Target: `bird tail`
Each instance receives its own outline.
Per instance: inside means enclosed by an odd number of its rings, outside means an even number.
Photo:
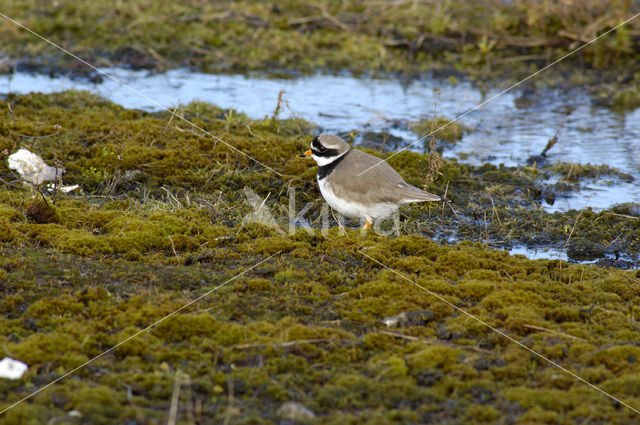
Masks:
[[[413,186],[407,185],[407,188],[400,188],[401,195],[405,198],[403,203],[418,202],[438,202],[443,200],[443,198],[437,195],[424,191]]]

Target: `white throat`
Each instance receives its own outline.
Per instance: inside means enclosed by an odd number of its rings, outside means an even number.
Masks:
[[[324,166],[329,164],[333,162],[346,154],[350,150],[347,150],[347,151],[340,155],[329,157],[320,157],[312,154],[312,158],[317,162],[318,166]]]

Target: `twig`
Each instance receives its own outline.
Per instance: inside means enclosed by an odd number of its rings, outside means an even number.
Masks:
[[[349,238],[349,236],[347,232],[345,231],[344,227],[345,227],[341,221],[336,216],[333,209],[327,205],[327,208],[329,208],[329,212],[331,213],[332,217],[335,221],[337,224],[339,228],[339,233],[343,234],[344,235],[348,238]]]
[[[434,107],[433,112],[433,118],[431,122],[430,131],[431,136],[429,140],[429,158],[427,174],[425,178],[426,183],[430,183],[436,180],[437,176],[442,174],[440,170],[443,164],[442,160],[439,154],[436,150],[436,139],[435,135],[436,131],[437,115],[437,106],[441,93],[439,89],[435,88],[433,90]]]
[[[563,249],[567,249],[566,248],[573,234],[577,224],[580,218],[584,211],[584,209],[582,209],[578,215],[571,230],[567,240],[564,245]]]
[[[230,423],[232,416],[236,413],[236,409],[233,405],[235,400],[234,393],[234,382],[232,378],[227,379],[229,398],[228,406],[226,410],[223,425],[227,425]]]
[[[449,183],[449,179],[446,184],[445,192],[442,198],[443,204],[443,216],[444,214],[444,205],[445,203],[449,206],[456,218],[460,221],[461,221],[460,217],[452,206],[450,201],[447,198],[448,189]]]
[[[574,163],[570,163],[570,167],[567,176],[566,175],[565,180],[568,184],[570,178],[573,171],[574,165],[575,165]]]
[[[160,188],[163,189],[167,194],[167,202],[168,202],[175,208],[185,208],[182,204],[175,195],[174,195],[167,189],[163,186]]]
[[[478,347],[470,345],[466,345],[456,344],[435,339],[433,339],[408,335],[402,333],[385,330],[377,330],[377,332],[399,338],[411,341],[417,341],[422,342],[429,345],[444,345],[452,347],[465,349],[476,352],[486,354],[491,354],[492,352],[488,350]]]
[[[501,227],[503,227],[503,225],[500,218],[497,210],[492,196],[488,188],[487,189],[487,193],[489,194],[490,200],[492,204],[493,213],[494,213]]]
[[[524,323],[524,327],[532,329],[550,333],[555,334],[560,336],[564,336],[573,339],[583,341],[588,341],[583,338],[575,336],[559,331],[535,325],[525,324]]]
[[[278,94],[277,99],[277,103],[272,115],[271,119],[275,122],[278,118],[281,110],[281,106],[283,99],[283,95],[287,92],[283,89],[281,89]]]
[[[452,208],[451,202],[447,202],[447,203],[454,214],[459,221],[461,221],[460,217],[459,216],[453,207]]]
[[[54,185],[53,189],[52,202],[55,207],[56,203],[58,190],[58,184],[60,180],[60,183],[62,179],[61,174],[59,177],[58,172],[60,168],[61,170],[61,165],[62,165],[61,161],[57,158],[57,155],[54,151],[55,160],[54,162],[55,166],[55,170]]]
[[[179,397],[182,377],[180,370],[177,370],[175,376],[173,389],[172,393],[170,409],[169,414],[167,425],[175,425],[177,417]]]
[[[601,219],[604,215],[610,215],[618,217],[626,218],[636,220],[640,219],[640,217],[633,216],[622,214],[608,212],[604,212],[601,216],[596,218],[594,221],[595,222],[596,222]]]
[[[187,374],[182,374],[182,382],[185,387],[184,393],[185,391],[186,405],[186,413],[189,425],[195,425],[196,419],[194,414],[195,406],[195,399],[192,405],[192,401],[191,403],[193,397],[190,376]]]
[[[494,64],[504,64],[516,62],[535,60],[543,60],[547,58],[547,55],[534,54],[529,55],[525,55],[515,56],[504,58],[500,58],[494,59]]]
[[[442,215],[444,216],[445,209],[444,207],[446,201],[447,203],[447,197],[448,191],[449,181],[448,179],[446,184],[445,191],[445,192],[442,197]]]
[[[570,116],[574,109],[572,108],[567,111],[567,112],[562,120],[559,124],[554,135],[547,143],[547,144],[543,150],[540,155],[542,157],[546,157],[546,153],[557,143],[559,134],[561,130],[565,124],[569,116]]]
[[[108,198],[110,198],[118,182],[119,178],[119,172],[120,171],[116,170],[110,183],[108,192],[106,194],[98,207],[99,208],[101,208],[106,202]]]
[[[254,133],[251,129],[250,124],[247,124],[246,127],[248,131],[248,132],[251,136],[259,139],[263,141],[264,139],[265,138],[259,135]]]
[[[239,349],[241,350],[255,348],[276,347],[280,347],[284,348],[292,346],[300,345],[305,344],[313,344],[323,342],[329,342],[333,340],[326,338],[321,338],[319,339],[309,339],[292,341],[281,343],[265,343],[243,344],[236,345],[229,347],[232,349]]]
[[[328,113],[324,112],[318,112],[318,116],[322,117],[337,118],[349,118],[349,116],[345,115],[341,115]],[[375,112],[377,113],[378,112],[374,111]]]
[[[169,66],[169,62],[154,49],[148,46],[147,51],[154,59],[160,63],[158,67],[161,71],[166,70]]]
[[[43,200],[47,206],[48,207],[50,208],[51,207],[48,202],[45,196],[40,189],[40,188],[35,185],[31,184],[34,189],[40,194]]]
[[[172,250],[177,260],[180,262],[180,259],[176,251],[174,243],[172,238],[171,235],[167,235],[167,236],[169,239],[171,244]]]
[[[298,122],[300,119],[290,106],[288,101],[285,99],[284,101],[285,105],[291,114],[293,121],[296,126],[298,130],[299,134],[303,134],[303,131]]]
[[[626,232],[623,232],[621,233],[606,246],[605,249],[609,248],[612,245]]]
[[[487,222],[486,211],[486,209],[483,213],[484,220],[485,236],[485,244],[487,244],[488,246],[489,240],[489,235]]]
[[[21,185],[11,182],[7,181],[0,177],[0,182],[4,185],[14,187],[21,187]]]
[[[271,192],[269,192],[262,202],[259,207],[256,211],[256,214],[259,214],[266,203],[271,194]]]
[[[306,16],[308,17],[304,17],[288,20],[287,23],[290,26],[304,25],[310,23],[319,21],[323,19],[325,19],[321,16]]]
[[[177,104],[170,115],[170,117],[165,127],[164,126],[163,134],[168,129],[172,122],[178,108],[178,106]]]
[[[344,31],[350,32],[350,27],[342,22],[336,17],[329,13],[325,5],[314,2],[309,3],[319,9],[325,19]]]

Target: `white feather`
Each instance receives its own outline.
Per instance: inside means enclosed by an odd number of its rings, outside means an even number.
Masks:
[[[377,219],[386,217],[394,213],[400,207],[392,203],[381,203],[370,205],[365,205],[357,202],[353,202],[337,197],[326,178],[318,181],[321,193],[326,202],[335,210],[341,214],[346,216],[358,218],[370,218]]]
[[[317,162],[318,166],[322,166],[327,165],[338,159],[342,156],[346,154],[348,152],[346,152],[341,155],[330,157],[320,157],[312,154],[312,158]]]

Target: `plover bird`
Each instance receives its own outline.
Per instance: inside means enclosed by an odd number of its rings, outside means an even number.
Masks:
[[[336,135],[322,134],[313,139],[310,149],[299,156],[314,158],[318,165],[317,179],[322,196],[333,209],[343,215],[364,220],[364,229],[369,229],[375,220],[387,217],[397,211],[402,204],[417,202],[442,201],[441,197],[421,190],[405,182],[401,176],[387,163],[381,159],[356,149],[351,148],[349,144]]]

